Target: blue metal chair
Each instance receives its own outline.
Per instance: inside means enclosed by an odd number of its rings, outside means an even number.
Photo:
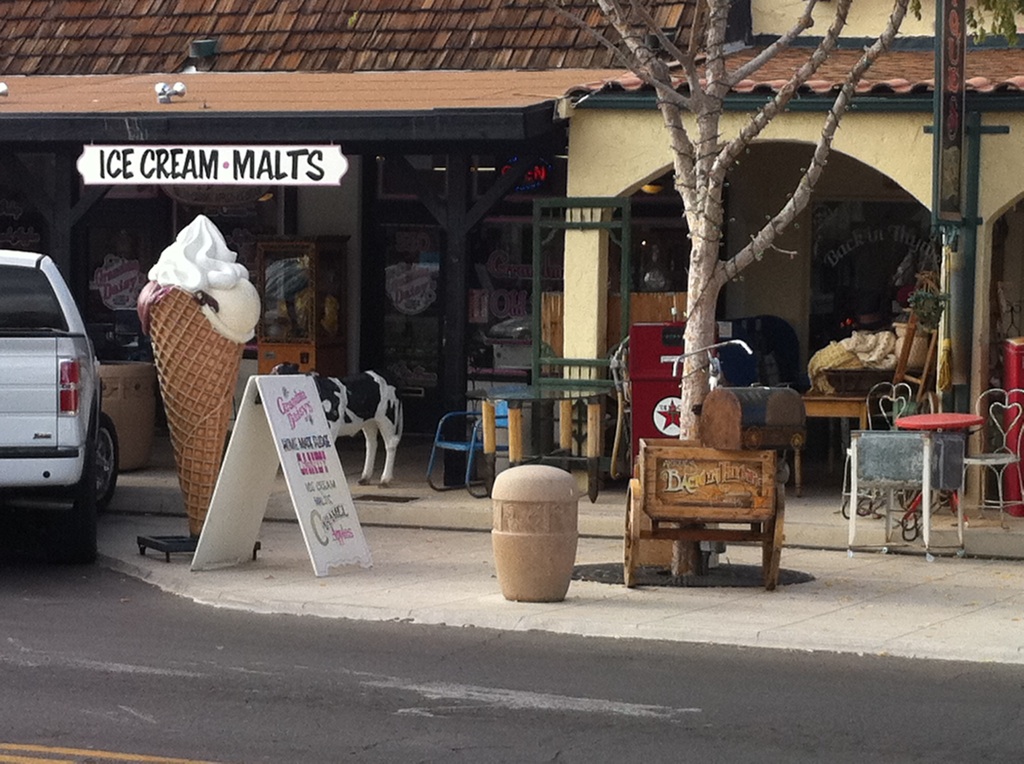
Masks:
[[[474,479],[474,471],[477,455],[483,451],[483,418],[480,412],[468,411],[448,412],[442,416],[438,423],[427,468],[427,480],[432,490],[443,491],[464,488],[477,498],[487,497],[487,489],[480,491],[483,481]],[[464,482],[460,484],[444,485],[435,483],[434,478],[435,466],[439,452],[446,451],[459,452],[466,455],[466,465]],[[495,428],[508,430],[508,402],[498,400],[495,404]],[[459,428],[459,422],[464,439],[445,437],[444,432]],[[496,446],[498,452],[507,452],[509,446],[505,443]]]

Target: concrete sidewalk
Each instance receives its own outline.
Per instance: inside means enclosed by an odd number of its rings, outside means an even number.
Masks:
[[[834,651],[957,660],[1024,663],[1024,564],[1015,559],[940,556],[928,563],[913,544],[897,553],[846,552],[846,522],[836,510],[839,490],[817,491],[808,486],[805,497],[788,499],[782,569],[809,579],[767,593],[759,586],[648,586],[628,590],[620,584],[573,580],[564,603],[515,603],[504,600],[495,577],[490,538],[490,501],[472,499],[463,491],[433,493],[409,464],[388,490],[350,484],[374,560],[373,568],[343,567],[322,578],[315,577],[282,480],[270,502],[260,535],[261,550],[256,561],[220,571],[190,572],[190,555],[165,556],[152,550],[140,556],[136,536],[184,535],[187,527],[167,443],[158,443],[152,468],[123,474],[113,505],[100,521],[100,551],[103,564],[201,603],[255,611],[370,620],[405,620],[420,623],[779,648]],[[621,565],[625,495],[621,487],[603,492],[595,504],[581,500],[577,565],[597,565],[610,571]],[[973,522],[967,533],[969,553],[1024,550],[1024,522],[1011,520],[1007,531],[996,522]],[[760,564],[760,548],[733,544],[721,558],[723,567],[739,569]],[[881,521],[864,520],[865,540],[881,539]],[[343,465],[361,466],[360,452],[342,453]],[[936,519],[942,533],[951,533],[952,520],[947,516]]]

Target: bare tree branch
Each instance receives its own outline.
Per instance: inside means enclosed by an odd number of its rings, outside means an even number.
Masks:
[[[756,56],[733,71],[730,77],[730,82],[732,86],[747,78],[773,58],[781,51],[789,47],[792,42],[813,26],[813,11],[819,0],[807,0],[804,10],[793,26]],[[845,0],[837,7],[836,16],[842,8],[843,17],[845,18],[851,0]]]
[[[681,62],[687,58],[692,58],[688,54],[684,54],[658,24],[648,9],[643,0],[630,0],[630,6],[633,13],[639,18],[642,23],[658,41],[661,48],[672,58]]]
[[[729,277],[751,264],[760,254],[773,245],[775,238],[807,205],[814,186],[824,170],[835,134],[855,92],[856,86],[872,63],[889,48],[906,14],[909,0],[896,0],[893,12],[884,31],[850,71],[827,116],[810,164],[798,182],[796,190],[781,210],[766,223],[752,238],[750,242],[726,262],[721,263],[716,278],[721,286]]]
[[[684,97],[675,89],[670,69],[651,48],[643,34],[638,34],[629,15],[617,0],[596,0],[611,25],[621,37],[630,54],[634,59],[632,70],[655,89],[658,97],[658,106],[670,137],[670,146],[673,152],[676,188],[684,202],[684,209],[695,210],[699,207],[700,182],[695,167],[697,159],[693,144],[683,119],[683,112],[701,109],[701,104],[693,101],[695,94],[698,98],[702,95],[697,77],[696,67],[690,64],[687,77],[691,78],[691,97]],[[653,24],[657,28],[650,14],[645,11],[640,14],[643,29],[648,29]],[[698,85],[694,91],[693,82]]]
[[[839,36],[846,23],[847,12],[853,0],[841,0],[837,7],[832,23],[822,41],[804,64],[799,68],[785,85],[778,90],[777,94],[760,109],[723,151],[717,162],[717,167],[730,167],[742,150],[760,134],[791,100],[801,86],[816,72],[838,45]]]
[[[648,12],[643,14],[650,22],[639,25],[642,32],[638,32],[629,15],[618,0],[595,0],[612,26],[620,36],[629,53],[633,58],[632,71],[656,91],[660,100],[669,102],[686,111],[690,111],[700,107],[690,102],[694,95],[701,91],[693,89],[693,79],[697,75],[695,67],[685,69],[690,85],[690,97],[684,96],[674,87],[671,72],[666,64],[649,45],[646,38],[646,32],[656,30],[657,26]]]
[[[625,69],[633,70],[636,63],[633,58],[605,36],[585,21],[569,11],[561,7],[556,0],[544,0],[544,5],[555,14],[571,23],[590,37],[596,42],[610,52]]]
[[[682,94],[674,87],[671,72],[647,43],[644,35],[638,35],[626,12],[617,0],[598,0],[599,7],[612,28],[619,34],[625,49],[594,28],[583,19],[560,6],[556,0],[543,0],[546,7],[584,32],[612,54],[621,65],[632,72],[658,93],[659,98],[672,102],[684,111],[692,111],[693,107],[688,97]],[[682,62],[690,85],[690,93],[694,92],[694,83],[699,83],[699,76],[692,62]],[[657,26],[650,14],[644,10],[644,14],[649,23],[643,24],[643,29],[657,30]],[[658,30],[661,39],[667,41],[667,37]]]
[[[705,61],[704,65],[705,75],[704,92],[716,100],[721,100],[728,91],[729,87],[725,62],[725,48],[730,2],[717,2],[711,4],[710,13],[705,34]]]

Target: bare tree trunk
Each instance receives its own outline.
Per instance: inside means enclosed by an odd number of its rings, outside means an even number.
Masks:
[[[694,234],[693,239],[688,282],[687,321],[684,336],[684,352],[691,353],[714,343],[716,330],[716,303],[721,288],[716,277],[716,268],[718,261],[718,236],[708,239]],[[707,353],[697,353],[686,359],[683,365],[681,387],[682,411],[680,439],[692,439],[696,437],[696,417],[692,408],[701,402],[707,393],[709,381]]]
[[[720,251],[724,221],[724,187],[727,173],[743,152],[785,108],[837,48],[853,0],[834,0],[820,16],[832,19],[801,65],[753,114],[736,136],[723,137],[720,128],[725,96],[741,81],[751,77],[814,25],[814,13],[821,0],[806,0],[792,27],[749,60],[730,70],[727,49],[727,26],[732,0],[699,0],[689,44],[683,49],[657,24],[650,8],[641,0],[594,0],[606,21],[616,33],[618,40],[594,29],[584,17],[552,0],[543,0],[550,9],[592,36],[655,91],[672,153],[675,187],[681,198],[691,240],[684,352],[695,353],[684,361],[680,386],[682,402],[680,438],[696,438],[696,417],[692,410],[708,393],[708,356],[698,351],[716,342],[716,305],[724,284],[775,247],[776,239],[806,206],[826,164],[836,130],[866,70],[892,44],[910,4],[917,10],[920,0],[892,0],[892,11],[884,30],[851,69],[825,118],[813,158],[782,208],[770,216],[747,244],[722,261]],[[683,113],[692,115],[695,123],[686,124]],[[671,68],[663,53],[679,64]],[[687,86],[679,88],[680,74]],[[657,50],[649,41],[657,39]]]

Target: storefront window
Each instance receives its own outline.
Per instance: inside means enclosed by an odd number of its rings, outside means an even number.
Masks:
[[[148,339],[142,334],[137,312],[137,297],[147,282],[149,271],[172,236],[169,217],[169,201],[152,186],[141,190],[132,187],[126,187],[109,194],[89,211],[86,223],[87,257],[85,261],[88,292],[84,316],[99,359],[106,361],[130,360],[152,361],[152,352]]]
[[[102,360],[151,360],[151,350],[147,338],[141,334],[136,308],[138,294],[148,279],[148,273],[165,247],[172,243],[180,230],[201,213],[213,220],[254,280],[256,271],[256,241],[260,236],[277,233],[281,189],[246,187],[145,186],[141,187],[115,187],[89,212],[87,220],[87,261],[88,295],[86,320],[98,354]],[[247,356],[255,357],[255,342],[247,348]]]
[[[444,155],[405,155],[391,158],[380,156],[376,157],[377,175],[377,198],[384,200],[416,200],[420,188],[427,189],[438,197],[447,196],[447,182],[446,159]],[[415,174],[415,180],[410,176]]]
[[[388,378],[409,394],[420,395],[438,386],[440,343],[439,339],[441,308],[439,300],[439,276],[441,253],[439,228],[435,226],[385,225],[383,229],[385,245],[384,268],[386,303],[384,313],[383,340],[383,359]]]
[[[892,322],[905,307],[918,272],[938,269],[938,248],[930,233],[929,211],[915,202],[858,201],[823,201],[813,207],[812,300],[810,319],[811,347],[816,349],[848,336],[856,329],[868,331],[891,328]]]
[[[669,172],[660,178],[645,185],[632,197],[633,233],[632,269],[631,274],[633,292],[686,292],[690,253],[690,243],[680,196],[674,187],[673,173]]]
[[[20,195],[0,185],[0,249],[7,249],[43,252],[48,248],[44,235],[45,222],[42,216],[20,198]]]
[[[524,376],[532,364],[532,313],[534,302],[532,291],[533,267],[532,244],[532,223],[527,219],[488,220],[482,224],[472,245],[473,269],[470,275],[469,312],[469,370],[471,375],[481,375],[492,369],[501,376]],[[562,242],[560,235],[548,241],[543,252],[542,289],[545,293],[562,291]]]
[[[156,257],[150,229],[139,226],[91,226],[89,230],[89,297],[87,316],[99,356],[104,360],[149,360],[150,349],[141,332],[137,314],[138,295],[147,282],[147,274]]]
[[[686,290],[689,260],[689,249],[685,223],[679,218],[669,218],[655,221],[647,219],[634,227],[633,289],[637,292],[677,292]]]
[[[199,214],[207,216],[220,230],[227,244],[237,255],[237,262],[243,265],[252,273],[256,268],[256,243],[262,237],[277,235],[283,233],[279,224],[283,202],[282,197],[284,189],[276,187],[168,187],[175,199],[174,229],[175,235]]]

